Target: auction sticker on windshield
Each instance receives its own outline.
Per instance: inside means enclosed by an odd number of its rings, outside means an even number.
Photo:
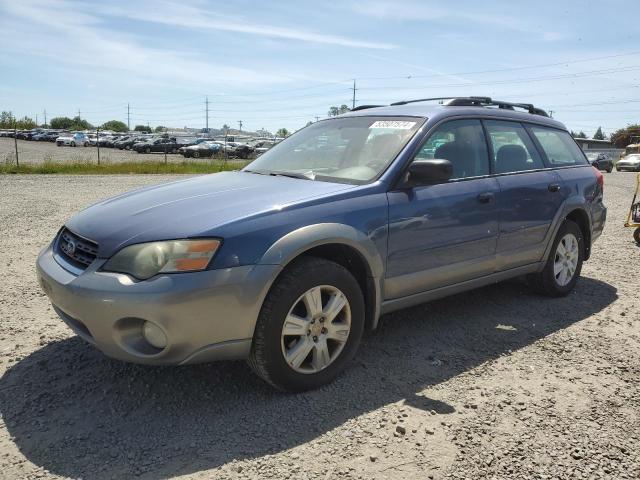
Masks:
[[[376,121],[368,128],[373,129],[401,129],[399,130],[409,129],[413,128],[416,122],[410,121]]]

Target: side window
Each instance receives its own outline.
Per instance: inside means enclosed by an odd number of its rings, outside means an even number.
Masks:
[[[568,133],[564,131],[544,127],[532,126],[531,130],[543,149],[551,166],[560,166],[583,165],[588,164],[582,151]]]
[[[544,164],[529,135],[522,125],[516,122],[488,120],[484,121],[491,144],[493,153],[492,164],[496,173],[505,173],[532,170],[544,168]]]
[[[452,179],[456,179],[486,175],[489,175],[489,165],[487,149],[483,130],[479,120],[470,119],[466,120],[456,120],[443,123],[432,133],[416,154],[415,159],[447,159],[453,164],[453,174]]]

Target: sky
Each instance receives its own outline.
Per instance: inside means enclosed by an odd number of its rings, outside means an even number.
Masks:
[[[478,95],[504,100],[531,103],[549,111],[571,129],[592,135],[600,125],[607,134],[640,119],[640,2],[634,1],[475,1],[384,0],[298,1],[117,0],[107,1],[0,0],[0,110],[10,110],[17,116],[46,117],[79,115],[95,125],[114,119],[126,122],[128,104],[131,128],[136,124],[202,128],[206,124],[205,99],[209,101],[209,127],[217,128],[225,124],[247,130],[286,128],[293,131],[326,115],[331,105],[352,104],[354,79],[356,83],[356,104],[383,104],[411,98]]]

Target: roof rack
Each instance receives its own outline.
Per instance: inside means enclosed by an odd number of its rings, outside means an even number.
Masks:
[[[419,102],[439,100],[445,105],[450,106],[496,106],[501,109],[515,110],[516,107],[528,111],[527,113],[548,117],[548,114],[543,110],[534,106],[535,105],[524,103],[515,103],[496,100],[493,100],[489,97],[469,96],[471,97],[440,97],[410,100],[396,102],[391,104],[393,106]]]
[[[351,111],[355,111],[367,109],[372,108],[382,107],[385,105],[359,105],[349,110]]]

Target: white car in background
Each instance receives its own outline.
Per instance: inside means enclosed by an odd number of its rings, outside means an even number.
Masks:
[[[60,136],[56,138],[56,146],[62,146],[67,145],[73,147],[80,146],[84,146],[86,147],[90,145],[89,137],[85,134],[81,132],[77,132],[73,134],[65,134]]]

